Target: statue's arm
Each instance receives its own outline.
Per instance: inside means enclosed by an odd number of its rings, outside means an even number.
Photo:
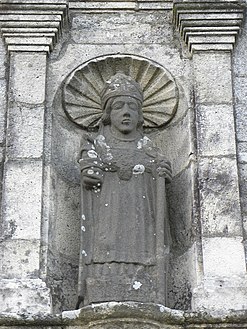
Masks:
[[[157,171],[158,175],[164,177],[166,179],[167,183],[170,183],[172,180],[172,172],[171,163],[166,159],[164,157],[160,156],[157,161]]]
[[[80,157],[78,162],[79,162],[81,170],[81,179],[82,183],[87,189],[91,189],[100,188],[103,182],[103,170],[101,169],[102,165],[101,160],[99,156],[95,150],[92,138],[91,139],[89,136],[85,136],[81,148]]]

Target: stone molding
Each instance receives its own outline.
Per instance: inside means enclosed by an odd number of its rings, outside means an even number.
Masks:
[[[80,10],[92,12],[111,12],[117,10],[126,10],[130,11],[137,10],[171,10],[173,5],[173,0],[135,0],[121,1],[117,0],[105,1],[98,0],[94,1],[80,0],[69,0],[69,8],[72,10]]]
[[[62,29],[66,26],[68,19],[68,7],[65,0],[58,1],[50,0],[43,1],[39,0],[35,1],[31,0],[27,1],[23,0],[17,1],[1,0],[0,9],[0,30],[8,50],[9,51],[30,51],[41,52],[43,51],[49,53],[54,47],[62,33]]]
[[[45,313],[33,314],[18,314],[4,313],[0,314],[0,328],[20,328],[41,327],[45,329],[54,328],[74,329],[78,328],[85,329],[89,328],[93,329],[98,328],[102,329],[117,328],[131,329],[135,328],[164,329],[203,329],[207,328],[224,329],[228,328],[231,329],[236,328],[240,329],[247,328],[246,311],[232,311],[218,315],[213,315],[206,312],[197,313],[197,312],[173,310],[158,304],[154,304],[130,302],[119,303],[117,302],[104,303],[91,305],[78,310],[70,311],[65,311],[60,314],[49,314]]]
[[[209,0],[205,1],[197,0],[186,1],[182,0],[175,0],[173,10],[173,21],[182,38],[187,45],[190,52],[196,51],[219,50],[226,50],[231,51],[235,45],[237,37],[240,31],[242,22],[244,17],[245,3],[243,0]]]

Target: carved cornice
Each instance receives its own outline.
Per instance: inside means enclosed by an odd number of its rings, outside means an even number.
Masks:
[[[65,0],[58,1],[56,0],[35,0],[37,1],[29,0],[1,0],[0,7],[0,30],[9,51],[41,51],[50,52],[57,42],[64,26],[66,25],[68,18],[68,7]]]
[[[216,50],[232,50],[238,36],[244,16],[245,2],[241,0],[208,0],[204,1],[198,0],[174,0],[173,16],[174,24],[191,52],[199,50],[199,51]]]
[[[69,8],[72,10],[82,10],[88,12],[113,12],[117,10],[126,11],[149,10],[171,10],[173,6],[173,0],[115,0],[105,1],[99,0],[69,0]]]

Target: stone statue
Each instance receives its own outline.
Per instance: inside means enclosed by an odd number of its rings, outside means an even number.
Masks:
[[[165,303],[166,289],[166,275],[169,252],[169,231],[165,195],[165,178],[168,183],[171,179],[171,169],[170,164],[142,131],[143,121],[142,107],[143,93],[138,83],[128,76],[122,73],[116,73],[106,84],[101,95],[101,101],[103,113],[99,130],[95,136],[89,134],[85,135],[81,150],[80,158],[82,194],[82,227],[81,254],[79,280],[79,301],[84,300],[84,305],[95,302],[132,300],[132,301]]]

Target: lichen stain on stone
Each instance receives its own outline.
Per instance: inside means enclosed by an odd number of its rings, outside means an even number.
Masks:
[[[29,256],[31,252],[31,250],[27,250],[26,252],[25,250],[25,256]]]
[[[138,281],[134,281],[133,288],[136,290],[140,289],[142,285],[142,283]]]
[[[160,312],[162,312],[162,314],[165,310],[165,307],[161,305],[160,308]]]
[[[91,158],[97,158],[98,155],[97,154],[94,150],[89,150],[87,153],[88,157]]]
[[[143,174],[145,171],[145,166],[141,164],[138,164],[134,166],[133,170],[133,174],[137,175],[139,174]]]

